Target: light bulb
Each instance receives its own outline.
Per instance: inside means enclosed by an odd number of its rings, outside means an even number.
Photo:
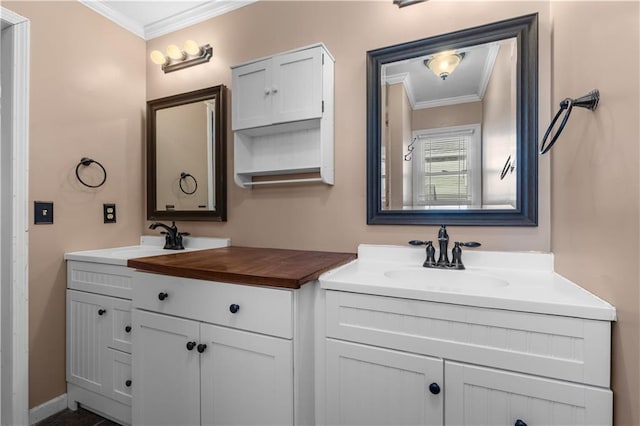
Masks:
[[[162,65],[166,63],[167,62],[166,58],[163,53],[157,50],[155,50],[150,53],[150,57],[153,63],[154,63],[158,65]]]
[[[187,40],[184,44],[183,48],[185,52],[189,55],[194,56],[201,54],[201,49],[197,42],[193,40]]]
[[[177,46],[173,44],[172,44],[167,47],[167,54],[171,59],[176,60],[180,60],[184,59],[184,54],[182,50]]]

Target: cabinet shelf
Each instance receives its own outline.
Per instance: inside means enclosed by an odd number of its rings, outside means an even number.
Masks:
[[[284,53],[232,68],[233,78],[234,176],[237,185],[244,188],[260,185],[319,182],[334,185],[333,132],[333,59],[324,46],[320,44]],[[292,176],[302,173],[306,176]]]

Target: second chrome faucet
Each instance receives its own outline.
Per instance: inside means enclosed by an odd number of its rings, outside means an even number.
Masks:
[[[453,258],[449,261],[448,252],[449,236],[447,232],[446,225],[441,225],[438,234],[439,256],[437,262],[435,258],[435,249],[432,241],[413,240],[408,243],[412,245],[426,245],[426,258],[423,267],[431,268],[450,269],[455,269],[460,270],[465,269],[461,256],[462,256],[462,251],[461,247],[478,247],[482,244],[478,242],[455,242],[451,253]]]

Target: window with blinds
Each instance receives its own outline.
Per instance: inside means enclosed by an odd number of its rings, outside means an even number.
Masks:
[[[454,135],[450,136],[430,137],[423,140],[422,147],[424,169],[425,203],[435,205],[439,204],[454,205],[467,205],[471,203],[471,198],[467,163],[470,135]]]
[[[414,157],[413,177],[414,191],[413,205],[438,208],[442,206],[457,206],[461,207],[478,205],[480,197],[480,124],[434,129],[427,129],[413,132],[418,141]]]

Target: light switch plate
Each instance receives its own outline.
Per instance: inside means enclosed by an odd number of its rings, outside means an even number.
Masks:
[[[34,224],[53,224],[53,202],[34,201]]]

